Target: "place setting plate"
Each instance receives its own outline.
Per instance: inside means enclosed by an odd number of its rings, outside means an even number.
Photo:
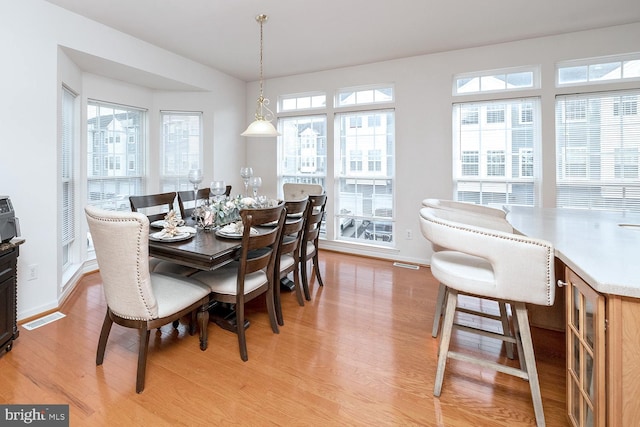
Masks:
[[[161,242],[174,242],[186,240],[190,238],[195,234],[187,232],[181,232],[173,236],[165,234],[162,230],[159,232],[152,233],[148,236],[150,240]]]

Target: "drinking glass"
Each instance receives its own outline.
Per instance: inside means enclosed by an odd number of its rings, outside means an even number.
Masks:
[[[242,167],[240,170],[240,174],[243,180],[245,188],[245,196],[248,196],[249,181],[250,179],[253,175],[253,169],[250,167]]]
[[[220,200],[220,196],[224,195],[226,191],[226,185],[225,181],[221,180],[217,180],[212,182],[211,181],[210,190],[211,194],[213,194],[215,202],[216,201],[217,202]]]
[[[252,188],[253,192],[253,197],[257,199],[258,190],[261,186],[262,185],[262,181],[261,177],[256,176],[250,178],[249,183]]]
[[[203,178],[203,174],[202,169],[191,169],[188,173],[188,178],[189,182],[193,184],[194,196],[194,207],[197,206],[197,192],[199,184],[202,182]]]

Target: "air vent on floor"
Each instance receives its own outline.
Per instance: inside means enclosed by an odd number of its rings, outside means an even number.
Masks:
[[[55,312],[50,314],[22,325],[26,330],[32,330],[50,323],[65,317],[64,313],[59,312]]]
[[[394,262],[393,265],[397,267],[405,268],[414,270],[418,270],[420,268],[418,265],[406,264],[407,263]]]

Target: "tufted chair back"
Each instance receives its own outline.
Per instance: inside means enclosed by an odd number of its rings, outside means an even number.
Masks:
[[[324,190],[321,184],[316,184],[289,183],[285,183],[283,186],[284,200],[287,201],[301,200],[305,198],[310,195],[319,195],[324,194]]]
[[[88,205],[85,210],[87,220],[93,241],[103,283],[104,292],[109,309],[115,314],[121,317],[134,320],[150,320],[158,317],[158,304],[151,287],[148,257],[149,220],[145,214],[134,212],[105,211]],[[118,239],[113,239],[114,235],[118,235]],[[135,257],[130,256],[135,253]]]
[[[448,270],[455,264],[456,270],[464,275],[465,265],[469,266],[468,270],[471,274],[464,280],[454,280],[455,288],[459,291],[492,298],[529,303],[547,306],[553,305],[555,297],[554,248],[549,242],[511,233],[454,221],[449,211],[423,207],[420,211],[420,224],[423,235],[433,244],[447,249],[433,254],[431,267],[435,276],[446,275]]]

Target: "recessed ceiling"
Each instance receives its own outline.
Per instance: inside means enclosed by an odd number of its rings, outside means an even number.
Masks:
[[[636,22],[640,22],[640,0],[615,0],[509,1],[487,0],[482,1],[384,0],[324,0],[315,2],[299,0],[241,0],[46,0],[49,2],[128,34],[246,81],[259,79],[259,25],[255,20],[256,15],[266,13],[269,21],[264,25],[264,77],[269,78],[310,72],[412,56]]]

